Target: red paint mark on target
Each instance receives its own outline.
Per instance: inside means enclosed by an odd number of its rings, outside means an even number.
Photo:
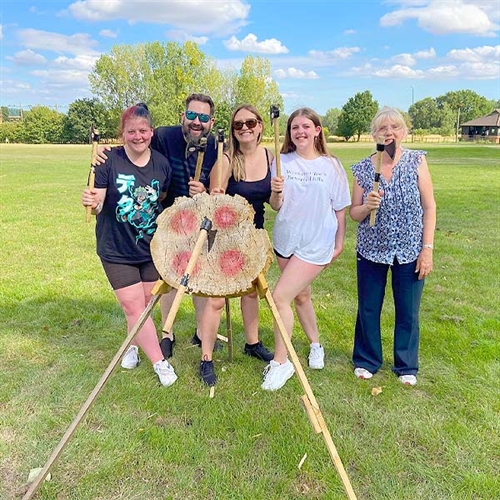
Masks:
[[[197,217],[194,211],[190,210],[180,210],[174,214],[171,220],[170,225],[172,229],[176,234],[183,235],[189,235],[198,229]]]
[[[174,272],[179,276],[183,276],[186,270],[188,264],[191,257],[191,251],[184,251],[175,255],[172,264]],[[196,275],[199,270],[200,266],[199,261],[195,265],[191,275],[192,276]]]
[[[234,249],[229,249],[222,252],[219,258],[219,265],[224,275],[230,277],[234,276],[239,273],[243,270],[245,265],[246,259],[244,254],[238,250]]]
[[[215,226],[221,229],[228,229],[236,224],[238,217],[238,213],[231,207],[227,206],[223,206],[216,209],[214,215],[214,222]]]

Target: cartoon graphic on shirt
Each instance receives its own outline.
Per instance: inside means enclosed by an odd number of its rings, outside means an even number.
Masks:
[[[118,190],[123,195],[117,203],[116,214],[118,222],[127,222],[139,230],[136,239],[136,243],[146,235],[150,235],[154,233],[156,226],[156,216],[159,206],[158,202],[160,189],[160,185],[158,180],[152,180],[151,185],[141,186],[135,186],[135,176],[119,174],[116,181]]]

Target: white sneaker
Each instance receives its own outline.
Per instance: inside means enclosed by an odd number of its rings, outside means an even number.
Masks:
[[[156,362],[153,366],[155,373],[157,374],[162,385],[167,387],[171,385],[176,381],[178,377],[175,373],[174,369],[165,359],[160,361]]]
[[[319,370],[324,368],[324,349],[322,345],[315,343],[311,343],[310,347],[309,360],[309,368],[313,369],[317,369]]]
[[[357,378],[365,380],[371,379],[373,376],[373,374],[364,368],[358,367],[356,369],[355,367],[354,373]]]
[[[417,379],[415,375],[402,375],[398,377],[398,378],[401,383],[405,385],[414,386],[417,384]]]
[[[138,351],[138,347],[134,345],[130,345],[123,357],[121,361],[121,367],[127,369],[133,369],[137,367],[140,362],[140,359]]]
[[[271,360],[264,370],[264,380],[261,386],[262,389],[272,391],[277,390],[284,386],[287,380],[292,377],[295,371],[293,364],[287,359],[285,363],[281,364],[273,360]]]

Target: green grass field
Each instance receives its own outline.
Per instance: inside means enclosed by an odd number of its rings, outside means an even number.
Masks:
[[[412,144],[408,147],[426,149],[435,188],[438,216],[434,255],[435,268],[425,285],[421,316],[420,374],[416,388],[403,387],[391,372],[393,308],[389,289],[382,322],[385,365],[370,382],[355,379],[350,361],[356,308],[355,224],[349,220],[344,254],[315,281],[313,295],[326,357],[325,370],[318,372],[307,369],[308,342],[297,324],[293,341],[358,500],[490,500],[500,497],[500,283],[500,146]],[[36,497],[43,500],[190,499],[346,499],[342,484],[321,436],[314,433],[300,400],[303,391],[296,377],[275,394],[260,390],[263,363],[242,355],[244,341],[237,299],[231,299],[235,352],[234,363],[227,362],[227,348],[214,355],[219,380],[213,400],[197,376],[200,351],[190,345],[194,324],[192,301],[185,296],[175,322],[177,341],[172,362],[180,379],[170,388],[161,387],[146,358],[133,372],[117,368],[52,468],[52,480],[44,483]],[[89,172],[90,146],[26,146],[1,144],[0,149],[0,213],[2,258],[0,297],[0,499],[20,499],[26,491],[29,470],[44,465],[123,342],[126,333],[124,318],[95,254],[94,220],[88,225],[79,200]],[[371,144],[337,144],[332,147],[346,168],[371,152]],[[273,346],[272,315],[263,300],[261,310],[261,335],[266,345]],[[272,288],[277,276],[274,263],[266,278]],[[273,213],[268,209],[267,224],[271,230]],[[381,387],[381,394],[372,397],[372,387]],[[160,328],[159,307],[153,315]]]

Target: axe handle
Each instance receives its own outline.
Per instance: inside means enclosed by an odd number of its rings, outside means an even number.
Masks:
[[[93,138],[92,143],[91,163],[89,176],[88,181],[88,185],[89,189],[94,189],[95,176],[95,172],[94,159],[97,154],[98,144],[98,139]],[[86,210],[86,223],[90,223],[92,207],[87,205]],[[98,134],[97,130],[95,133]]]
[[[281,176],[281,163],[279,147],[279,126],[277,118],[273,118],[274,135],[275,145],[276,170],[276,174],[278,177]]]
[[[200,180],[202,167],[204,156],[204,150],[200,150],[198,154],[194,178],[195,182]]]

